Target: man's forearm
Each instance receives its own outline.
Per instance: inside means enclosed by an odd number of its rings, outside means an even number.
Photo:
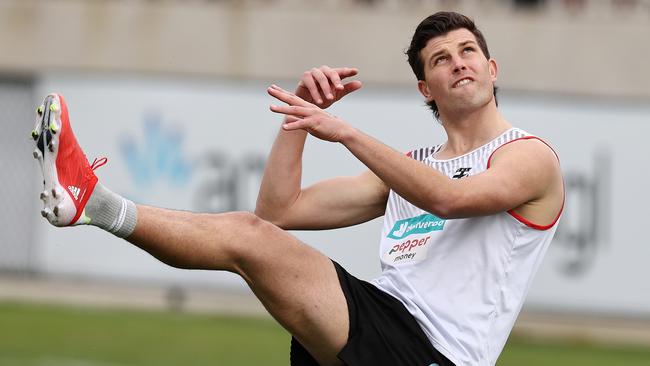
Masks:
[[[276,138],[268,158],[258,196],[255,213],[262,218],[272,221],[283,213],[297,198],[301,191],[302,157],[307,133],[303,131],[285,131],[281,129]]]
[[[288,116],[291,120],[283,125],[283,129],[290,131],[307,131],[312,135],[322,140],[341,143],[374,173],[384,184],[410,202],[424,210],[438,215],[446,212],[447,204],[455,198],[450,196],[452,188],[449,178],[389,147],[377,140],[352,127],[348,122],[328,113],[321,108],[303,99],[299,96],[277,87],[269,89],[269,94],[288,105],[284,106],[271,106],[272,111]]]
[[[444,214],[447,197],[450,197],[450,182],[448,178],[436,171],[414,160],[356,129],[351,129],[344,137],[341,142],[348,150],[371,170],[391,189],[410,202],[426,211],[436,214]]]
[[[303,130],[291,131],[282,128],[277,136],[268,159],[259,193],[255,212],[259,216],[270,221],[275,222],[284,215],[287,209],[291,208],[301,194],[302,156],[307,132]],[[354,80],[342,84],[342,80],[357,74],[357,70],[353,68],[331,68],[324,66],[303,73],[294,95],[304,101],[315,101],[323,110],[346,95],[360,88],[361,82]],[[267,89],[271,95],[282,89],[273,85]],[[283,127],[289,122],[296,121],[295,117],[286,116]]]

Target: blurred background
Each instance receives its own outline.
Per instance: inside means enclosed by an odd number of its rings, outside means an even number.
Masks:
[[[40,174],[31,156],[35,108],[52,91],[65,95],[75,132],[89,159],[106,156],[110,163],[96,172],[107,187],[137,202],[177,209],[210,212],[253,209],[265,160],[281,121],[268,110],[267,86],[273,83],[292,89],[303,71],[321,65],[358,67],[365,87],[332,107],[336,115],[400,151],[442,143],[446,136],[425,105],[404,54],[417,23],[437,10],[456,10],[474,18],[486,37],[492,56],[499,62],[499,105],[507,120],[546,139],[559,153],[566,181],[567,203],[560,227],[498,365],[650,365],[650,246],[647,239],[649,170],[646,136],[650,136],[650,0],[92,0],[1,0],[0,5],[0,172],[2,183],[0,221],[0,365],[288,365],[288,335],[270,319],[241,280],[226,273],[177,270],[164,265],[128,243],[93,228],[53,229],[39,215]],[[360,278],[371,279],[379,274],[377,255],[381,219],[356,227],[325,232],[295,232],[298,237],[338,261]],[[332,176],[357,174],[365,168],[340,146],[309,139],[305,152],[304,185]]]

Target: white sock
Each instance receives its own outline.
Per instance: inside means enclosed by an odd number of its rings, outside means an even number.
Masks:
[[[97,183],[91,196],[85,208],[85,213],[91,220],[89,224],[99,227],[121,238],[127,237],[134,231],[137,220],[137,208],[133,202],[124,198],[109,190],[100,183]]]

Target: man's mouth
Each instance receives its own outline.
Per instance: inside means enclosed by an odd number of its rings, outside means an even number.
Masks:
[[[461,87],[470,83],[474,81],[473,80],[469,78],[464,78],[456,82],[452,85],[452,88],[456,88]]]

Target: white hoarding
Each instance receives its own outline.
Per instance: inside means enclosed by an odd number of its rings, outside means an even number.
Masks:
[[[97,171],[100,180],[113,190],[138,202],[176,209],[201,211],[248,210],[253,208],[263,164],[279,126],[280,118],[267,110],[273,100],[265,94],[268,83],[230,80],[167,79],[136,76],[100,76],[58,73],[44,76],[36,89],[41,95],[57,90],[66,97],[75,131],[90,160],[97,156],[108,156],[109,164]],[[507,93],[499,97],[502,113],[514,124],[546,139],[559,153],[567,182],[567,203],[560,230],[534,283],[526,305],[546,309],[591,311],[650,315],[650,284],[642,279],[649,276],[650,247],[644,235],[647,202],[646,191],[650,178],[647,168],[649,154],[645,150],[645,136],[650,135],[650,105],[646,104],[530,96]],[[244,283],[232,275],[214,272],[177,270],[166,266],[125,242],[94,228],[55,229],[41,221],[38,246],[41,270],[47,272],[169,282],[211,284],[240,288]],[[432,118],[416,91],[386,87],[363,88],[336,105],[333,112],[362,130],[401,151],[444,141],[443,131]],[[361,278],[371,278],[379,273],[377,254],[381,220],[355,227],[325,232],[295,232],[297,236],[341,263]],[[309,139],[304,158],[304,184],[332,176],[357,174],[365,168],[341,146]],[[294,82],[280,81],[280,85],[291,89]]]

